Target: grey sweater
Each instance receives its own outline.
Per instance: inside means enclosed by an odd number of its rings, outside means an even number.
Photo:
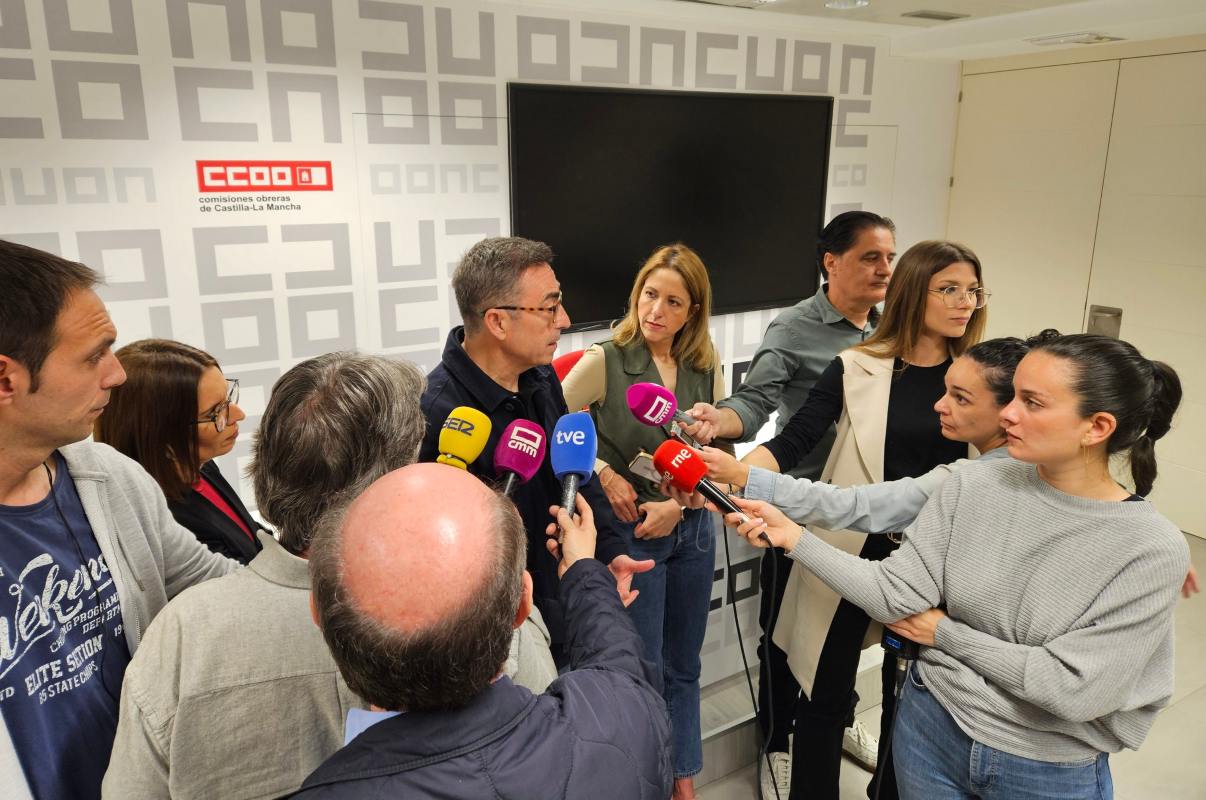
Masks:
[[[936,647],[923,649],[918,668],[932,693],[965,733],[980,742],[1012,754],[1043,761],[1072,761],[1140,745],[1173,688],[1173,607],[1190,559],[1183,535],[1148,502],[1104,502],[1063,494],[1040,479],[1034,466],[1007,459],[968,465],[950,477],[925,506],[898,552],[878,563],[845,554],[806,534],[789,554],[876,620],[892,621],[936,606],[950,614],[936,629]]]

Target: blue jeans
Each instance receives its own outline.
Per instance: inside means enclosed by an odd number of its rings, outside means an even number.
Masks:
[[[634,576],[633,585],[641,593],[628,610],[644,644],[645,656],[663,677],[663,692],[671,724],[673,769],[676,778],[691,777],[702,770],[702,751],[700,725],[700,653],[705,636],[715,567],[715,528],[712,513],[700,509],[686,511],[683,520],[665,537],[654,539],[637,539],[632,535],[635,525],[619,524],[629,536],[629,555],[636,560],[655,559],[654,570]]]
[[[901,800],[967,800],[974,797],[983,800],[1112,800],[1113,787],[1106,753],[1075,762],[1044,762],[1006,753],[975,741],[966,735],[920,680],[915,664],[910,671],[900,703],[892,745],[897,783]]]

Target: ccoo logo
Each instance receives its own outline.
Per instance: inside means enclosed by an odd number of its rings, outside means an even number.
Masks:
[[[225,192],[255,190],[266,191],[330,191],[334,188],[331,161],[293,161],[197,160],[196,165],[199,192]]]

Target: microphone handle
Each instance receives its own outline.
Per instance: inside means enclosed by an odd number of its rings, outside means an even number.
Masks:
[[[516,488],[520,485],[519,475],[514,472],[508,471],[504,480],[502,488],[502,494],[507,497],[511,496]]]
[[[725,514],[736,513],[740,515],[743,521],[748,521],[748,517],[731,500],[728,495],[706,477],[701,479],[697,485],[696,490],[715,505]],[[759,533],[759,538],[771,546],[773,545],[766,532]]]
[[[575,512],[575,500],[580,483],[580,476],[576,473],[567,473],[562,479],[562,486],[561,505],[567,512],[572,517]]]

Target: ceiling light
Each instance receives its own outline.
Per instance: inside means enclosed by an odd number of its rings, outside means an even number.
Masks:
[[[852,10],[866,7],[870,5],[870,0],[828,0],[825,4],[826,7],[833,10]]]
[[[1096,44],[1121,41],[1124,37],[1111,36],[1095,32],[1075,32],[1027,38],[1026,41],[1037,46],[1046,46],[1076,44]]]
[[[920,10],[916,11],[904,13],[901,16],[905,17],[944,22],[966,18],[970,16],[969,14],[953,12],[926,10]]]

